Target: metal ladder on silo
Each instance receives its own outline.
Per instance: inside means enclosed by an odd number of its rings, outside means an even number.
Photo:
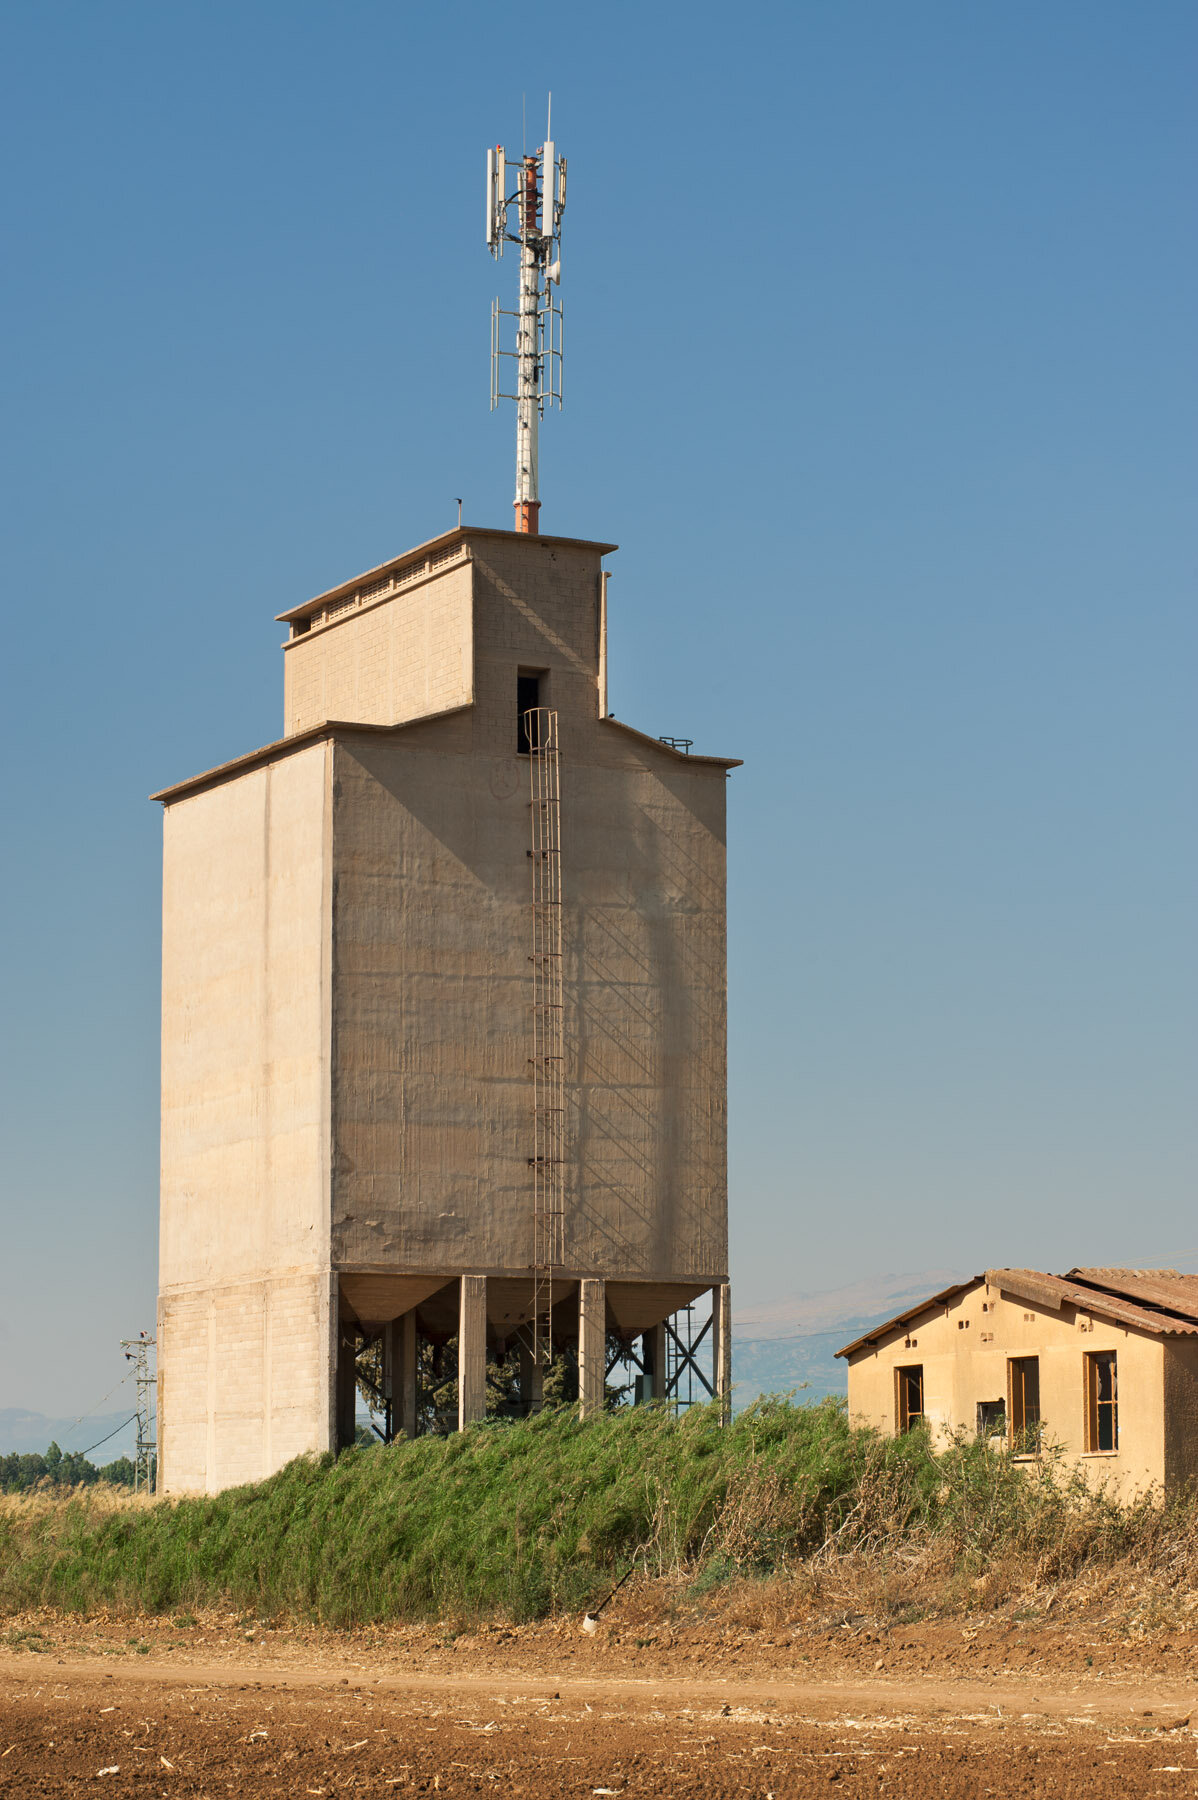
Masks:
[[[564,1261],[565,1165],[565,1111],[559,748],[557,712],[540,706],[524,714],[529,748],[532,887],[532,1002],[533,1154],[529,1157],[533,1195],[533,1283],[532,1324],[534,1364],[544,1371],[553,1358],[552,1318],[554,1274]]]

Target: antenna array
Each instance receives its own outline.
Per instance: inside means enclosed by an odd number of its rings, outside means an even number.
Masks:
[[[563,308],[553,293],[561,279],[561,221],[566,199],[566,159],[559,156],[549,135],[540,149],[511,160],[502,146],[487,150],[486,242],[496,260],[502,257],[506,243],[518,244],[521,253],[518,309],[502,309],[497,298],[493,304],[491,328],[491,410],[503,399],[515,399],[517,409],[516,482],[515,498],[516,530],[536,534],[539,529],[539,424],[547,404],[561,406],[564,339]],[[515,349],[501,348],[502,319],[515,319]],[[506,358],[515,363],[515,391],[505,387]]]

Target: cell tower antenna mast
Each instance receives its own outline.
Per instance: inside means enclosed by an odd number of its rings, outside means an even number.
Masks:
[[[502,146],[487,150],[486,240],[494,258],[502,257],[506,243],[520,246],[519,302],[516,311],[501,308],[498,298],[493,304],[491,338],[491,409],[502,399],[515,399],[517,411],[515,522],[517,532],[536,534],[539,530],[539,424],[547,405],[562,405],[563,309],[554,292],[561,279],[561,222],[566,196],[566,158],[559,156],[549,134],[538,150],[510,159]],[[501,348],[504,318],[515,319],[515,349]],[[506,358],[515,364],[514,392],[505,385]]]

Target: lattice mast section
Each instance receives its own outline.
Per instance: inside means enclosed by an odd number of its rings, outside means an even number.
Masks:
[[[134,1491],[144,1490],[148,1494],[153,1490],[157,1447],[155,1426],[156,1414],[155,1396],[156,1374],[151,1372],[149,1359],[151,1351],[156,1351],[156,1339],[142,1331],[137,1339],[120,1341],[126,1360],[133,1363],[136,1388],[136,1410],[137,1436],[135,1459]]]
[[[532,1173],[534,1294],[533,1301],[534,1360],[543,1369],[552,1362],[552,1314],[554,1274],[564,1263],[566,1160],[565,1066],[562,925],[560,768],[557,712],[547,708],[532,708],[524,715],[529,746],[532,889],[532,1003],[533,1153],[529,1160]]]
[[[537,150],[512,159],[501,145],[487,152],[486,203],[486,242],[497,259],[509,243],[519,247],[520,269],[517,310],[501,308],[497,298],[492,309],[491,362],[491,410],[504,398],[515,400],[517,420],[516,449],[515,528],[519,532],[536,534],[539,530],[539,424],[547,405],[561,405],[564,338],[562,304],[553,295],[561,280],[561,224],[566,192],[566,159],[558,155],[548,126],[546,140]],[[503,348],[504,319],[515,319],[515,349]]]

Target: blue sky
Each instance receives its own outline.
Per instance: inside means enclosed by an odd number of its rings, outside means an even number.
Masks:
[[[277,736],[282,724],[278,611],[454,523],[510,523],[513,419],[487,413],[488,308],[498,280],[480,238],[485,145],[542,136],[545,90],[571,171],[565,247],[566,409],[542,433],[543,524],[551,532],[613,539],[611,706],[632,723],[746,760],[729,787],[733,1276],[742,1302],[898,1270],[1007,1263],[1198,1262],[1194,1217],[1196,1032],[1194,918],[1195,72],[1198,16],[1190,4],[566,6],[537,16],[524,57],[510,7],[359,4],[10,4],[3,11],[5,538],[9,777],[4,786],[3,1304],[0,1308],[0,1404],[81,1409],[120,1373],[116,1340],[153,1321],[156,1222],[159,815],[147,792]]]

